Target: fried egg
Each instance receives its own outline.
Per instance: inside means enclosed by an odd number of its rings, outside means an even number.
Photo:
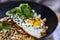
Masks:
[[[18,25],[26,32],[30,35],[31,35],[37,38],[41,38],[42,36],[41,35],[41,31],[42,33],[44,29],[41,27],[45,24],[44,23],[41,18],[41,17],[40,13],[38,16],[37,13],[35,13],[33,18],[25,19],[18,18],[20,17],[17,15],[10,15],[9,17],[13,19],[14,22]],[[5,14],[9,15],[8,12]]]

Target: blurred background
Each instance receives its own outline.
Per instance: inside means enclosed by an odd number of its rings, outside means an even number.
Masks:
[[[2,3],[10,1],[32,1],[37,3],[42,4],[49,7],[51,9],[55,12],[58,18],[58,22],[59,20],[58,25],[56,29],[49,37],[45,38],[45,40],[60,40],[60,0],[0,0],[0,3]]]
[[[38,3],[40,3],[49,7],[54,11],[56,12],[60,12],[60,0],[0,0],[1,4],[2,2],[13,1],[32,1]]]

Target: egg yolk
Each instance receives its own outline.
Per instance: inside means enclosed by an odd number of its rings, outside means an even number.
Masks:
[[[36,28],[36,27],[40,27],[41,23],[39,19],[35,19],[33,26]]]
[[[34,20],[28,20],[28,23],[33,25]]]
[[[34,26],[33,27],[37,28],[41,26],[41,22],[39,17],[37,15],[33,21],[32,19],[28,20],[29,25],[30,24]]]

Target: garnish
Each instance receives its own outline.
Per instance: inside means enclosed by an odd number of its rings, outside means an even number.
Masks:
[[[32,18],[34,15],[34,13],[28,4],[27,3],[23,4],[25,3],[21,4],[19,5],[21,6],[11,9],[9,12],[9,14],[17,15],[16,14],[21,18]]]
[[[0,22],[0,29],[10,29],[11,27],[11,25],[10,25],[6,22]]]

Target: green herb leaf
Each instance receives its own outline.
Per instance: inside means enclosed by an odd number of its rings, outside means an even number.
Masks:
[[[20,6],[12,9],[9,11],[9,14],[14,14],[12,15],[19,14],[17,15],[21,18],[26,18],[24,17],[28,18],[32,18],[34,15],[34,14],[31,8],[27,3],[22,3],[24,4],[20,4]]]
[[[34,12],[33,14],[32,10],[28,4],[21,4],[21,6],[20,7],[23,14],[24,15],[28,18],[33,17],[34,16]]]
[[[0,22],[0,29],[10,29],[11,27],[12,26],[7,23],[5,22]]]

